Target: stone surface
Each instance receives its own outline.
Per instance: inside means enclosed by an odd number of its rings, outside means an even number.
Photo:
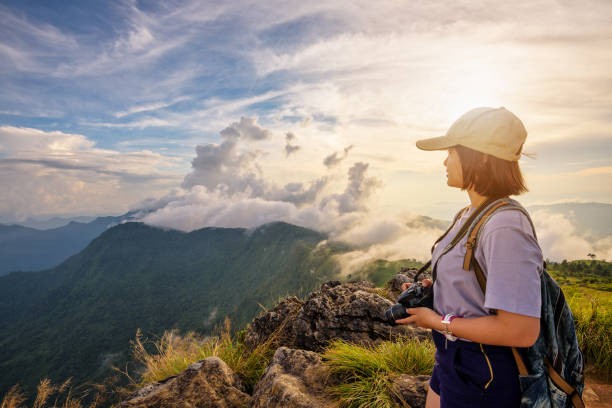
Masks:
[[[289,349],[281,346],[276,352],[270,364],[262,378],[256,386],[253,395],[253,403],[252,408],[321,408],[337,406],[330,398],[325,396],[325,381],[328,376],[328,370],[321,362],[321,358],[319,354],[310,351]]]
[[[245,336],[245,343],[249,348],[253,348],[267,341],[275,340],[278,345],[286,345],[293,344],[293,340],[295,336],[291,324],[303,307],[303,302],[296,297],[292,296],[281,300],[275,307],[261,314],[251,322]],[[274,335],[275,339],[271,339],[272,335]]]
[[[139,390],[128,399],[118,406],[125,408],[134,408],[157,407],[162,408],[171,407],[224,408],[245,408],[251,405],[251,396],[245,393],[242,385],[239,379],[223,361],[216,357],[210,357],[191,365],[182,373],[158,383],[151,384]]]
[[[403,374],[394,380],[392,388],[392,395],[398,406],[416,408],[424,408],[425,406],[426,397],[430,376],[424,375],[414,376]]]

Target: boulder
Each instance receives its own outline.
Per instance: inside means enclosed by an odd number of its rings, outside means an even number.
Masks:
[[[379,294],[378,290],[369,282],[354,282],[341,284],[335,280],[322,285],[320,291],[314,292],[303,302],[293,298],[286,299],[271,310],[260,314],[252,323],[246,333],[247,344],[252,348],[270,339],[271,334],[275,333],[279,346],[314,351],[322,351],[333,339],[342,339],[353,343],[369,345],[403,336],[426,337],[430,331],[403,325],[394,327],[385,320],[384,313],[393,303]]]
[[[251,396],[244,392],[244,388],[238,377],[234,374],[227,364],[217,357],[210,357],[192,364],[184,371],[178,375],[156,383],[150,384],[136,392],[130,398],[118,405],[123,408],[147,407],[160,408],[172,407],[223,408],[245,408],[251,405]]]
[[[329,376],[328,369],[322,363],[320,355],[314,352],[290,349],[285,347],[280,347],[275,353],[273,358],[265,373],[254,389],[252,408],[323,408],[336,406],[333,400],[325,395],[325,379]]]
[[[393,381],[392,390],[392,397],[398,406],[416,408],[424,408],[425,406],[426,397],[430,376],[426,375],[413,376],[405,374],[402,374]]]

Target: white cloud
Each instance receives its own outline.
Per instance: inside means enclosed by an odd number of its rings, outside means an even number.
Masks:
[[[553,213],[543,210],[539,210],[531,213],[535,226],[539,241],[541,247],[545,258],[555,261],[579,259],[586,259],[588,253],[595,253],[599,259],[603,259],[608,260],[612,259],[612,239],[608,237],[594,241],[585,236],[578,233],[575,226],[571,221],[561,214]]]
[[[162,192],[178,181],[175,160],[150,151],[121,152],[97,148],[94,143],[83,135],[62,133],[58,131],[48,132],[37,129],[2,126],[0,130],[0,179],[4,192],[0,205],[0,220],[21,220],[36,214],[103,214],[126,211],[130,202],[139,201],[145,196]]]

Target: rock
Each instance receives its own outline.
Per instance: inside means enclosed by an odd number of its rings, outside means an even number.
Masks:
[[[425,406],[426,397],[430,376],[425,375],[415,376],[403,374],[394,380],[392,387],[392,396],[394,400],[398,405],[403,407],[406,406],[413,408],[424,408]]]
[[[303,302],[296,297],[292,296],[282,300],[272,309],[261,314],[250,323],[249,328],[245,335],[245,344],[248,348],[252,349],[270,340],[273,333],[276,337],[273,339],[278,345],[287,344],[293,344],[293,340],[295,336],[291,324],[303,307]]]
[[[210,357],[193,364],[180,374],[157,383],[151,384],[141,389],[131,396],[129,400],[122,402],[119,406],[124,408],[141,407],[156,407],[163,408],[170,407],[229,408],[250,407],[252,397],[245,393],[242,384],[239,379],[223,361],[216,357]]]
[[[329,374],[327,368],[322,364],[320,354],[303,350],[295,350],[284,347],[280,347],[275,353],[271,362],[262,378],[256,386],[253,395],[253,403],[252,408],[323,408],[336,406],[332,399],[325,396],[324,383]]]
[[[278,329],[278,346],[315,351],[322,351],[333,339],[340,339],[359,344],[376,344],[382,341],[395,339],[399,336],[409,336],[423,338],[428,336],[429,331],[407,326],[392,326],[385,321],[384,313],[393,303],[380,295],[370,282],[339,283],[334,281],[323,284],[320,291],[313,292],[303,304],[297,299],[287,299],[271,310],[255,318],[247,331],[246,337],[250,347],[255,347],[270,337],[271,333]]]

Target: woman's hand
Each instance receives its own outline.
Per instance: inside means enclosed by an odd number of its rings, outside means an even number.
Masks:
[[[400,319],[395,321],[396,324],[414,324],[419,327],[433,329],[441,329],[441,323],[442,317],[433,310],[426,307],[419,307],[415,308],[410,308],[406,311],[411,315],[403,319]]]
[[[421,282],[424,287],[427,287],[433,285],[433,283],[431,279],[423,279]],[[407,282],[403,282],[401,286],[401,290],[404,291],[408,289],[412,284],[413,283]]]

